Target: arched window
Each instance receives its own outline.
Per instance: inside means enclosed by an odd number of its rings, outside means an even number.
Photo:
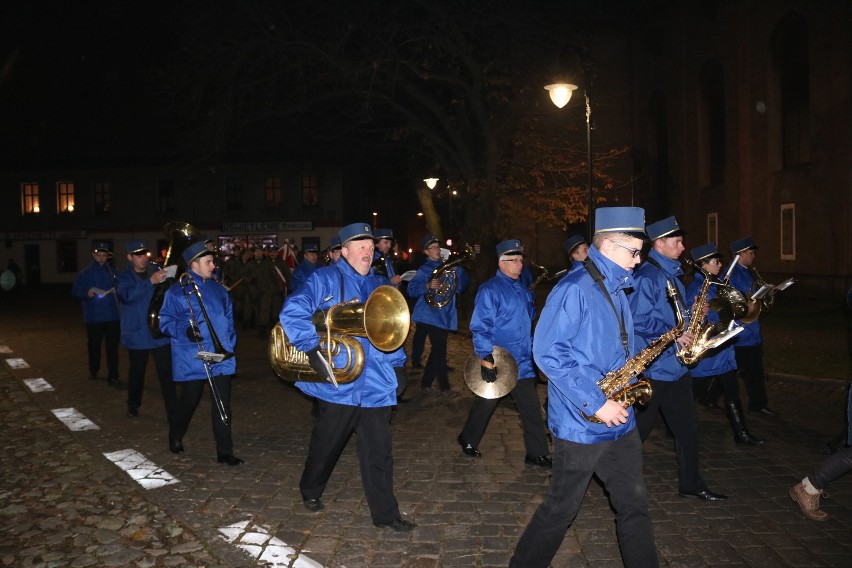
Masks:
[[[700,185],[705,186],[725,182],[726,142],[725,92],[724,75],[722,67],[718,60],[710,60],[705,64],[700,77],[699,134],[699,167]]]
[[[778,89],[780,93],[781,125],[781,154],[783,166],[787,168],[809,163],[811,159],[810,128],[809,79],[809,54],[808,35],[806,23],[800,14],[789,14],[783,18],[774,31],[772,38],[772,46]]]

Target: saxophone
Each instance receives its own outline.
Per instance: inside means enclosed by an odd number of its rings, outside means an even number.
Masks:
[[[683,333],[685,321],[680,307],[679,294],[674,285],[669,281],[667,285],[667,293],[674,305],[677,323],[673,328],[651,343],[644,349],[625,363],[620,369],[609,372],[597,384],[607,398],[626,406],[630,406],[637,402],[645,405],[651,397],[653,392],[650,382],[644,379],[639,380],[634,384],[630,383],[634,379],[675,340]],[[583,417],[588,421],[595,423],[603,423],[595,415],[589,416],[582,412]]]
[[[708,302],[707,296],[710,285],[713,284],[711,275],[702,269],[689,259],[685,261],[704,276],[704,281],[692,309],[688,326],[686,332],[692,334],[693,340],[689,346],[679,350],[676,354],[677,359],[684,365],[691,365],[695,363],[709,350],[717,347],[741,332],[744,328],[735,324],[732,319],[727,328],[719,332],[717,326],[705,318],[704,312]]]

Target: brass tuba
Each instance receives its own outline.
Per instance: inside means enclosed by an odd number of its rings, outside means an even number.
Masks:
[[[690,260],[685,260],[692,268],[703,275],[704,281],[692,309],[686,332],[693,336],[693,342],[687,347],[677,351],[676,357],[683,365],[691,365],[695,363],[709,350],[717,347],[741,332],[745,328],[735,325],[731,319],[732,325],[720,331],[715,324],[706,320],[703,312],[708,304],[707,297],[710,285],[713,284],[711,275],[702,269],[695,263]]]
[[[163,231],[169,242],[161,269],[174,265],[176,266],[176,276],[180,276],[186,268],[182,253],[187,247],[203,238],[199,230],[188,223],[180,222],[174,222],[165,224]],[[147,316],[149,331],[154,338],[164,338],[159,326],[159,312],[163,305],[166,290],[176,282],[176,278],[168,278],[155,286],[154,294],[150,303]]]
[[[464,250],[458,257],[445,261],[434,269],[428,280],[429,281],[436,279],[440,281],[440,286],[436,289],[427,289],[425,296],[425,300],[429,306],[439,309],[444,307],[450,303],[456,291],[458,284],[458,277],[453,268],[471,262],[475,259],[476,254],[472,246],[466,245]]]
[[[356,337],[365,337],[379,350],[390,352],[396,350],[405,342],[410,327],[410,315],[406,300],[396,288],[386,285],[376,287],[365,303],[357,299],[337,304],[326,310],[319,310],[312,315],[312,322],[320,335],[320,346],[332,368],[337,383],[344,384],[357,380],[363,370],[365,359],[363,347]],[[325,382],[309,364],[307,354],[293,347],[279,321],[273,328],[268,347],[268,354],[271,365],[276,374],[284,380],[308,382]],[[341,355],[345,358],[341,365],[340,359]]]

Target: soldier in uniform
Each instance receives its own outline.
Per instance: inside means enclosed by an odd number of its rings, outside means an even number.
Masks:
[[[248,286],[248,304],[251,315],[249,319],[254,325],[260,337],[265,337],[270,329],[270,313],[273,296],[279,287],[275,279],[274,266],[266,257],[262,245],[254,247],[253,257],[245,267],[244,281]]]

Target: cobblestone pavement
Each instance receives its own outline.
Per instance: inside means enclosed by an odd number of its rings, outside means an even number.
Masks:
[[[460,332],[450,338],[451,382],[464,395],[454,401],[420,394],[417,373],[410,372],[412,401],[398,406],[393,418],[396,492],[403,512],[419,526],[411,533],[401,535],[372,527],[361,487],[353,443],[346,448],[324,494],[325,511],[313,515],[303,509],[297,485],[311,428],[310,403],[293,388],[273,377],[266,359],[266,342],[252,333],[242,334],[237,351],[238,371],[232,394],[235,451],[247,463],[235,468],[216,463],[206,395],[185,438],[186,453],[176,455],[168,452],[166,424],[155,376],[150,368],[139,418],[126,417],[126,393],[87,379],[84,330],[78,306],[63,290],[0,305],[0,345],[11,352],[0,354],[0,442],[0,566],[298,566],[371,567],[506,566],[516,541],[547,488],[549,472],[525,465],[521,426],[509,399],[500,404],[480,446],[483,457],[475,461],[463,455],[455,441],[473,397],[463,386],[462,363],[470,352],[470,339]],[[749,415],[750,429],[767,440],[762,449],[735,446],[724,415],[700,410],[702,472],[711,489],[731,496],[725,503],[708,504],[678,497],[672,443],[661,424],[646,443],[645,470],[658,549],[664,566],[852,566],[852,475],[834,482],[822,504],[832,518],[821,524],[804,519],[786,491],[823,459],[822,444],[842,428],[846,384],[773,376],[768,391],[779,416],[768,420]],[[612,515],[601,487],[593,480],[579,515],[552,565],[556,567],[620,565]],[[178,482],[147,490],[103,455],[133,448]],[[100,428],[72,432],[51,411],[73,407]],[[33,393],[24,380],[42,377],[54,390]],[[23,359],[30,368],[11,368],[13,358]],[[122,374],[127,366],[126,352],[121,353]]]

